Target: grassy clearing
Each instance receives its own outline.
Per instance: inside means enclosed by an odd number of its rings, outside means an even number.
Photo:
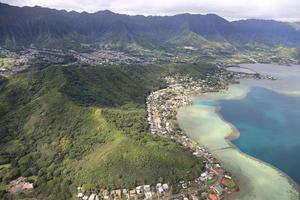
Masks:
[[[0,56],[0,69],[10,69],[13,65],[14,59],[12,58],[6,58],[8,57],[1,58]]]
[[[11,164],[2,164],[4,165],[0,165],[0,170],[9,169],[11,166]]]

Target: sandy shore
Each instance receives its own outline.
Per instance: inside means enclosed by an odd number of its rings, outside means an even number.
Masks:
[[[177,116],[179,124],[187,134],[187,135],[207,148],[219,159],[227,170],[230,171],[237,180],[240,186],[241,191],[233,195],[231,199],[248,200],[252,199],[265,200],[283,200],[287,199],[296,200],[300,200],[300,187],[292,179],[278,169],[269,164],[252,157],[242,152],[231,143],[231,141],[238,138],[240,134],[234,126],[225,121],[218,112],[218,105],[208,105],[199,103],[199,101],[207,101],[221,99],[235,99],[245,97],[252,86],[259,86],[281,92],[287,88],[276,87],[277,84],[282,84],[285,77],[281,77],[281,81],[278,83],[267,81],[245,81],[238,85],[232,85],[227,92],[222,92],[202,95],[194,98],[194,105],[189,107],[180,109]],[[292,90],[296,91],[292,84]]]

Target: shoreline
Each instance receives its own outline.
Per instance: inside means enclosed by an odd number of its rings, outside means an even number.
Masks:
[[[241,133],[232,125],[226,122],[219,113],[219,107],[212,102],[212,105],[208,100],[229,99],[240,99],[245,97],[252,87],[273,83],[269,81],[278,80],[271,75],[265,74],[249,74],[234,72],[229,72],[221,69],[212,76],[217,77],[220,84],[216,86],[210,85],[209,76],[203,80],[193,80],[189,77],[176,76],[167,78],[168,83],[168,87],[154,92],[149,95],[146,100],[148,116],[147,117],[151,133],[170,138],[186,146],[186,139],[192,141],[207,150],[223,166],[226,173],[232,174],[234,180],[238,180],[237,183],[241,191],[225,195],[234,199],[257,199],[256,195],[262,199],[272,199],[277,200],[287,199],[298,200],[300,196],[299,186],[289,177],[276,168],[244,153],[231,142],[239,138]],[[185,115],[185,124],[181,121],[180,116],[183,110],[187,111]],[[196,105],[197,100],[204,100],[203,104]],[[179,133],[176,127],[180,128]],[[204,120],[199,124],[202,119]]]
[[[238,129],[232,124],[228,122],[223,118],[219,112],[220,107],[212,105],[213,109],[212,110],[222,122],[229,126],[232,131],[226,135],[223,139],[228,145],[232,151],[236,151],[240,156],[250,160],[251,161],[258,163],[259,166],[265,166],[276,172],[278,176],[279,176],[286,180],[289,185],[290,185],[292,190],[290,192],[297,192],[295,199],[300,198],[300,187],[298,183],[297,183],[290,177],[279,169],[272,165],[249,155],[243,152],[236,146],[232,142],[240,137],[240,133]],[[234,199],[238,199],[243,197],[247,195],[252,189],[249,183],[249,178],[241,173],[236,173],[234,169],[225,167],[226,169],[232,173],[234,177],[237,177],[237,181],[240,187],[240,191],[237,193],[231,195]],[[218,150],[211,151],[217,159],[224,163],[224,156],[222,159],[222,151],[227,151],[222,149]],[[194,100],[201,98],[205,95],[207,99],[207,94],[201,94],[196,96],[192,96],[193,102],[192,106],[196,106]],[[244,91],[243,95],[238,97],[241,98],[245,97],[251,88],[246,87]],[[217,95],[227,95],[223,91],[219,91]],[[212,94],[215,96],[217,94]],[[209,146],[208,144],[204,146]],[[195,140],[198,142],[200,141]],[[230,91],[227,92],[230,93]],[[184,109],[186,108],[181,108]]]
[[[200,79],[196,81],[190,77],[177,75],[170,77],[165,77],[165,79],[168,83],[168,87],[151,93],[146,99],[147,111],[148,115],[147,116],[150,132],[155,135],[169,138],[189,149],[195,157],[201,158],[204,168],[200,177],[198,177],[194,180],[189,181],[189,185],[193,188],[192,181],[201,186],[193,189],[189,188],[188,194],[192,195],[192,191],[197,190],[201,192],[201,196],[209,197],[209,193],[217,196],[217,199],[221,199],[225,196],[238,191],[238,186],[236,183],[235,179],[231,180],[231,175],[228,174],[227,170],[220,166],[219,162],[204,145],[200,145],[199,143],[187,136],[187,135],[179,126],[177,122],[177,117],[178,109],[192,105],[192,95],[199,94],[200,92],[213,92],[218,91],[221,89],[226,89],[228,84],[226,78],[229,73],[220,70],[216,76],[220,79],[217,85],[211,85],[210,81],[206,79]],[[223,179],[227,179],[235,185],[230,188],[226,188],[220,185]],[[187,189],[190,186],[182,186],[183,189]],[[216,180],[212,182],[207,180]]]
[[[231,142],[239,138],[241,134],[237,128],[232,124],[226,121],[222,116],[219,111],[219,109],[216,109],[215,112],[223,121],[223,122],[227,124],[232,128],[232,132],[226,137],[224,138],[232,148],[239,151],[239,153],[245,156],[262,164],[272,168],[278,172],[282,177],[288,179],[289,183],[293,186],[294,186],[294,189],[298,191],[300,195],[300,185],[296,182],[288,175],[287,174],[271,164],[254,157],[245,153],[242,151],[235,145]],[[220,157],[219,160],[221,160]]]

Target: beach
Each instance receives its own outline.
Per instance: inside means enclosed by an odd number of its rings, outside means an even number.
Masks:
[[[271,75],[279,79],[275,81],[269,80],[241,80],[240,84],[236,85],[230,85],[228,90],[215,93],[211,93],[201,94],[193,98],[193,105],[185,108],[181,108],[178,112],[177,118],[180,126],[186,133],[191,138],[207,148],[211,152],[219,159],[227,170],[237,179],[240,186],[240,191],[232,196],[232,199],[270,199],[274,200],[278,199],[282,200],[287,199],[297,200],[300,199],[299,190],[299,186],[290,178],[285,174],[271,165],[245,154],[233,145],[230,141],[239,137],[239,133],[233,125],[225,121],[218,112],[218,106],[213,104],[214,100],[225,99],[235,99],[244,98],[252,87],[259,86],[278,92],[290,95],[300,95],[299,86],[300,80],[300,68],[296,66],[290,67],[274,66],[258,64],[252,65],[243,65],[243,67],[260,73],[264,75]]]

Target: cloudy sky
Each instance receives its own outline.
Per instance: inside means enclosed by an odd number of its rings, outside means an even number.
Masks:
[[[19,6],[32,6],[36,5],[53,8],[80,11],[94,12],[96,11],[109,9],[110,10],[119,13],[123,13],[133,15],[137,14],[152,15],[171,15],[181,13],[198,13],[203,14],[210,13],[214,13],[224,17],[230,20],[245,18],[252,18],[273,19],[285,21],[300,21],[300,0],[0,0],[1,2]]]

